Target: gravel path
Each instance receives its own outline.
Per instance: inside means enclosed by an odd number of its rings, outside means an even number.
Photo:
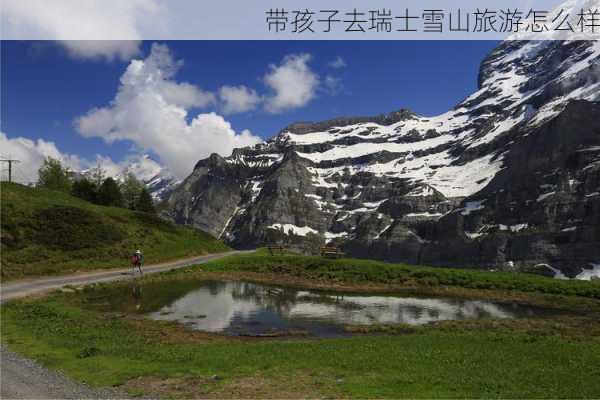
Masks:
[[[1,367],[0,380],[0,399],[94,399],[125,398],[121,393],[108,389],[93,389],[81,383],[76,382],[68,378],[59,372],[49,370],[43,367],[36,362],[0,347],[0,363]]]
[[[109,389],[93,389],[81,383],[76,382],[68,378],[59,372],[48,370],[32,360],[23,357],[0,346],[0,399],[78,399],[123,398],[124,395]],[[130,268],[119,269],[91,272],[67,276],[43,278],[9,283],[0,285],[0,304],[12,299],[43,293],[69,285],[83,285],[93,283],[130,279],[134,277]],[[211,260],[241,252],[233,251],[225,253],[203,256],[143,267],[144,274],[149,274],[167,271],[207,262]]]

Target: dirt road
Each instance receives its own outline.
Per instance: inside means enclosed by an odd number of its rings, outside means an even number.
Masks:
[[[83,384],[72,380],[66,377],[59,372],[48,370],[35,362],[20,356],[2,347],[0,351],[0,399],[45,399],[108,398],[122,397],[123,395],[110,390],[100,390],[92,389]],[[56,277],[46,277],[2,284],[0,288],[0,303],[25,296],[47,292],[68,285],[81,285],[100,282],[106,282],[133,278],[131,267],[121,269],[107,270]],[[234,251],[225,253],[202,256],[144,267],[144,274],[152,274],[204,263],[219,258],[240,252]]]

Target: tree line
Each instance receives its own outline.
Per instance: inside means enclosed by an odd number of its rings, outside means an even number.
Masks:
[[[105,173],[101,166],[97,166],[84,176],[77,176],[70,171],[59,160],[48,157],[38,171],[39,175],[37,186],[40,187],[69,193],[74,196],[99,205],[118,207],[149,213],[156,213],[152,198],[145,185],[141,182],[131,173],[127,174],[122,182],[118,182],[110,177],[105,177]]]

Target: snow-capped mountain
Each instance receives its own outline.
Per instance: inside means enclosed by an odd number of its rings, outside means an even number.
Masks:
[[[116,178],[122,180],[128,173],[132,173],[136,178],[145,184],[154,200],[158,202],[164,200],[170,195],[180,182],[180,181],[173,176],[168,169],[157,162],[148,155],[143,155],[140,159],[126,166],[122,172]]]
[[[600,60],[600,41],[505,41],[481,63],[478,90],[447,113],[431,117],[420,116],[406,109],[375,117],[341,118],[315,123],[294,123],[262,145],[235,150],[230,157],[213,156],[198,162],[194,170],[169,197],[165,216],[177,222],[194,225],[238,247],[254,247],[272,239],[273,228],[301,239],[311,233],[339,243],[349,255],[426,264],[492,268],[540,269],[550,273],[556,267],[571,277],[600,260]]]
[[[170,195],[181,181],[177,179],[168,171],[168,169],[157,162],[150,156],[145,154],[128,163],[118,164],[113,164],[109,167],[100,165],[104,174],[111,177],[121,183],[129,173],[133,174],[140,182],[144,183],[155,201],[159,202],[165,199]],[[81,175],[90,177],[93,172],[93,168],[79,172]]]

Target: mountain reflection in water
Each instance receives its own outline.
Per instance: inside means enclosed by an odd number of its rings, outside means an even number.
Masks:
[[[521,318],[540,314],[541,310],[517,304],[500,304],[488,301],[440,298],[427,298],[341,294],[312,291],[235,281],[209,281],[201,283],[198,287],[149,315],[151,319],[181,322],[192,329],[213,332],[223,332],[233,334],[258,334],[276,331],[304,331],[318,335],[342,333],[344,325],[358,325],[402,323],[416,325],[445,320]]]

